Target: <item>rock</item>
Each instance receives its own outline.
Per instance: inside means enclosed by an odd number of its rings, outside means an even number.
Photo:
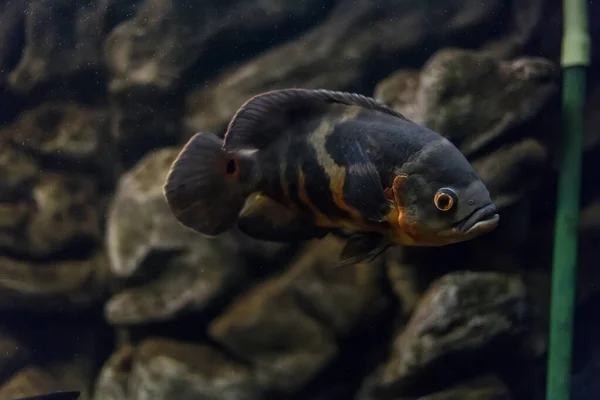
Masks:
[[[580,305],[584,304],[591,298],[597,295],[600,288],[600,271],[597,267],[597,262],[599,255],[598,242],[600,238],[600,200],[597,195],[590,198],[583,197],[578,219],[578,251],[576,304]],[[554,228],[556,213],[556,205],[554,200],[552,205],[546,213],[532,227],[527,249],[532,253],[527,264],[527,270],[531,269],[532,262],[536,263],[538,271],[534,279],[547,291],[544,302],[536,301],[543,310],[543,303],[548,303],[550,294],[551,266],[553,262]],[[584,193],[587,185],[583,181],[582,186]],[[597,189],[592,185],[591,190],[595,191]],[[549,316],[545,315],[546,324]]]
[[[289,284],[291,289],[297,292],[299,300],[303,302],[318,319],[333,329],[336,335],[343,336],[353,334],[371,325],[388,305],[388,299],[382,290],[383,270],[383,257],[377,259],[370,263],[358,264],[348,268],[332,268],[338,260],[345,241],[328,234],[324,239],[311,243],[299,256],[288,279],[293,279]]]
[[[107,280],[108,263],[104,254],[100,251],[93,258],[81,260],[68,260],[49,262],[36,262],[0,257],[0,310],[5,311],[26,310],[38,312],[64,312],[84,309],[97,304],[105,295]]]
[[[579,220],[579,229],[582,234],[596,235],[600,235],[600,200],[596,200],[582,208],[580,213]]]
[[[26,16],[25,12],[30,2],[25,0],[14,2],[3,2],[0,6],[0,86],[4,87],[6,77],[11,68],[17,63],[19,55],[22,50],[19,41],[20,28],[23,24]]]
[[[200,345],[159,338],[151,338],[144,341],[133,350],[129,347],[122,348],[109,359],[103,368],[96,387],[95,400],[127,398],[139,399],[146,398],[160,398],[195,399],[199,398],[214,399],[258,400],[263,398],[262,393],[253,378],[251,371],[245,366],[229,359],[218,351],[206,345]]]
[[[233,42],[238,56],[249,53],[246,48],[262,38],[270,39],[284,28],[293,28],[305,26],[316,21],[303,19],[314,16],[315,7],[328,8],[320,0],[294,1],[283,0],[259,1],[237,0],[218,4],[199,0],[190,1],[172,0],[146,0],[138,8],[135,16],[116,27],[107,38],[104,46],[106,62],[112,74],[109,90],[114,93],[137,91],[141,89],[172,90],[179,82],[185,71],[200,60],[211,59],[208,63],[204,61],[194,73],[203,76],[212,73],[210,67],[232,57],[229,53],[217,51]],[[230,37],[235,31],[236,37]]]
[[[2,152],[10,164],[16,163],[10,170],[19,171],[22,167],[23,182],[17,181],[14,185],[20,185],[20,194],[25,191],[32,179],[26,174],[33,175],[34,169],[36,177],[40,169],[50,169],[55,172],[63,172],[76,171],[92,178],[98,183],[99,189],[112,188],[120,167],[118,157],[117,149],[110,136],[108,114],[104,109],[84,107],[71,103],[49,102],[22,113],[14,123],[5,129],[8,148]],[[11,156],[11,148],[15,154]]]
[[[403,371],[413,373],[449,354],[466,353],[481,351],[485,346],[503,337],[519,337],[525,331],[528,308],[526,289],[519,277],[490,272],[455,272],[441,278],[432,284],[412,316],[407,328],[397,342],[400,367],[397,372]]]
[[[235,231],[229,231],[215,238],[208,238],[180,224],[173,215],[166,202],[162,189],[167,172],[179,149],[167,148],[148,154],[134,167],[121,177],[108,214],[106,245],[110,260],[111,270],[115,276],[124,280],[139,279],[144,281],[115,295],[106,305],[106,317],[111,324],[136,324],[155,321],[164,321],[186,311],[202,311],[218,298],[232,290],[243,281],[247,268],[246,251],[249,246],[256,246],[255,252],[264,251],[276,259],[279,253],[269,250],[265,245],[258,246]],[[277,245],[281,250],[285,245]]]
[[[200,241],[194,249],[186,252],[179,256],[170,256],[164,265],[165,271],[149,282],[124,289],[111,297],[105,306],[105,318],[110,324],[119,325],[131,325],[170,320],[175,317],[188,312],[200,312],[205,310],[215,301],[235,289],[243,276],[243,267],[242,260],[238,258],[236,253],[230,253],[227,248]]]
[[[98,357],[104,357],[98,351],[110,343],[110,336],[103,336],[105,328],[87,314],[78,314],[74,320],[67,313],[49,316],[31,314],[15,313],[16,318],[11,318],[9,314],[3,314],[3,322],[10,323],[10,331],[18,335],[20,341],[26,348],[32,350],[25,366],[7,380],[2,381],[3,385],[0,389],[0,398],[8,400],[38,393],[45,394],[57,391],[81,391],[80,400],[86,400],[90,399],[90,392],[97,367]]]
[[[11,400],[24,397],[46,394],[58,391],[81,391],[80,400],[89,400],[88,391],[83,381],[77,368],[69,370],[69,367],[56,368],[52,371],[38,367],[30,366],[22,369],[0,387],[0,400]]]
[[[58,383],[59,390],[73,390],[80,391],[80,396],[78,400],[90,400],[91,396],[91,385],[93,382],[93,375],[95,371],[95,366],[89,364],[89,360],[74,360],[66,363],[59,363],[50,367],[49,371]]]
[[[550,48],[548,52],[540,42],[553,46],[549,43],[557,43],[556,39],[560,40],[560,36],[552,38],[548,42],[548,35],[543,31],[549,27],[556,29],[560,27],[561,12],[559,3],[540,0],[529,0],[525,1],[519,1],[511,4],[511,18],[501,27],[497,27],[499,35],[483,46],[483,50],[500,59],[507,59],[524,54],[532,53],[531,49],[535,49],[535,54],[554,59],[558,59],[557,48]],[[552,34],[556,34],[556,30]]]
[[[266,43],[277,43],[287,38],[296,29],[300,30],[319,21],[319,15],[327,9],[332,1],[308,0],[303,1],[281,0],[236,0],[218,4],[200,0],[187,1],[177,0],[145,0],[140,6],[134,16],[116,27],[107,38],[104,45],[105,59],[111,74],[108,89],[111,95],[113,135],[119,144],[124,161],[128,164],[137,160],[147,152],[159,147],[176,145],[180,139],[183,104],[180,91],[182,84],[188,85],[202,81],[229,62],[244,58],[262,50]],[[223,48],[231,45],[235,46],[229,49]]]
[[[422,392],[420,383],[427,377],[428,387],[436,386],[435,376],[446,382],[461,378],[461,374],[469,374],[469,363],[473,365],[487,356],[487,365],[502,358],[506,349],[511,348],[511,357],[518,357],[529,327],[528,320],[530,309],[525,285],[519,276],[492,272],[465,272],[449,273],[430,285],[410,319],[405,329],[399,331],[394,342],[390,361],[368,378],[361,390],[361,398],[395,398],[415,391]]]
[[[323,23],[300,38],[275,47],[237,67],[224,71],[205,87],[191,93],[187,100],[185,124],[186,134],[190,135],[199,131],[220,131],[239,107],[249,98],[261,92],[286,87],[320,88],[357,91],[371,91],[361,82],[371,82],[374,76],[384,76],[399,68],[426,43],[430,51],[439,46],[454,41],[474,28],[488,25],[503,6],[502,1],[471,2],[439,0],[426,2],[399,2],[390,0],[376,2],[362,1],[340,1]],[[488,37],[484,34],[477,36],[476,42],[485,42]],[[446,12],[440,13],[439,8],[443,8]],[[434,25],[435,29],[425,28]],[[493,32],[488,29],[481,32]]]
[[[352,265],[345,268],[333,269],[345,241],[330,235],[322,239],[308,242],[286,271],[260,284],[236,299],[209,327],[211,337],[254,365],[258,381],[267,389],[280,393],[292,393],[301,389],[329,365],[338,352],[337,340],[360,333],[373,326],[390,302],[382,287],[382,257],[370,263]]]
[[[551,61],[541,58],[523,57],[507,61],[499,61],[487,53],[461,49],[445,49],[437,52],[429,59],[421,72],[417,99],[419,114],[417,121],[439,132],[455,143],[463,153],[469,156],[493,144],[499,140],[504,140],[539,114],[544,108],[557,94],[558,69]]]
[[[32,354],[30,348],[13,332],[4,328],[0,328],[0,381],[4,381],[19,369],[23,368],[30,359]]]
[[[0,387],[0,400],[11,400],[19,398],[40,395],[61,390],[73,390],[67,387],[62,387],[56,379],[46,372],[36,367],[28,367],[21,370]]]
[[[486,375],[458,385],[454,387],[432,394],[421,397],[417,400],[511,400],[510,392],[504,383],[498,377],[491,375]]]
[[[387,279],[389,282],[394,293],[399,301],[399,315],[405,323],[413,312],[427,287],[428,282],[424,285],[423,272],[423,268],[418,268],[418,266],[405,261],[402,247],[394,247],[387,250],[385,254],[386,260],[385,266]]]
[[[181,115],[179,101],[171,94],[164,94],[151,93],[147,94],[110,96],[110,114],[111,136],[118,147],[120,160],[126,168],[133,166],[148,153],[164,147],[175,146],[181,133]]]
[[[0,152],[0,174],[3,178],[0,184],[0,202],[8,202],[15,201],[24,197],[30,192],[39,178],[40,170],[36,160],[32,157],[17,150],[7,140],[0,142],[1,149]],[[1,136],[5,132],[0,132]]]
[[[68,0],[30,0],[25,14],[25,47],[15,69],[10,73],[9,82],[12,89],[26,93],[42,84],[55,83],[87,73],[91,76],[85,89],[89,91],[93,84],[99,85],[101,82],[96,74],[102,71],[104,67],[101,53],[102,43],[107,33],[121,20],[131,13],[135,6],[137,0],[117,1],[112,0],[80,2]]]
[[[217,399],[235,399],[246,400],[260,399],[262,395],[248,368],[228,358],[219,352],[207,346],[186,344],[167,340],[146,340],[138,349],[133,367],[131,388],[137,398],[154,393],[164,393],[163,397],[169,397],[177,393],[178,397],[192,399],[200,397],[211,397]]]
[[[406,70],[402,69],[392,73],[376,85],[373,96],[376,99],[394,108],[408,118],[412,120],[419,118],[418,113],[418,106],[415,100],[420,82],[420,70]]]
[[[54,167],[64,168],[71,167],[79,170],[93,168],[97,171],[106,172],[112,168],[111,159],[116,150],[110,146],[108,127],[108,116],[105,110],[86,108],[68,103],[47,103],[31,110],[25,111],[11,128],[10,133],[12,141],[17,148],[45,161],[50,161]]]
[[[538,187],[542,180],[545,172],[549,166],[548,162],[549,158],[548,150],[545,146],[535,139],[528,138],[514,144],[504,145],[485,157],[475,160],[472,164],[476,171],[487,186],[495,205],[500,209],[513,205],[526,198],[528,194]]]
[[[212,338],[255,366],[258,381],[265,389],[288,393],[296,391],[302,387],[331,361],[338,351],[332,330],[305,312],[298,302],[296,294],[288,286],[296,273],[290,272],[279,277],[266,281],[236,299],[209,327],[209,332]]]
[[[63,387],[81,391],[80,399],[86,400],[91,398],[94,381],[99,367],[98,362],[102,360],[112,341],[112,333],[101,320],[100,316],[95,313],[91,315],[82,315],[76,320],[67,320],[59,325],[51,319],[47,319],[46,326],[41,327],[41,332],[50,336],[46,338],[38,333],[34,338],[38,352],[37,356],[40,360],[41,365],[59,381]],[[45,347],[42,352],[42,341]]]
[[[453,142],[470,158],[491,146],[498,146],[497,142],[519,133],[523,136],[536,137],[535,132],[519,131],[530,127],[526,124],[538,116],[555,99],[558,92],[558,69],[551,61],[541,58],[521,57],[510,60],[499,60],[489,53],[457,48],[447,48],[438,51],[431,56],[418,74],[415,70],[400,70],[390,75],[378,84],[374,96],[385,103],[393,106],[413,120],[439,132]],[[542,135],[541,139],[546,145],[549,138]]]
[[[95,389],[93,397],[94,400],[128,400],[128,384],[133,364],[134,352],[134,347],[128,344],[119,347],[104,364],[101,369],[95,383]]]
[[[102,0],[26,0],[0,2],[0,361],[0,400],[55,391],[81,389],[86,400],[94,387],[96,400],[136,400],[160,398],[260,400],[270,398],[346,400],[543,399],[557,165],[562,142],[558,71],[562,14],[559,1],[527,0],[430,0],[426,2],[385,0],[227,0]],[[286,245],[252,240],[235,229],[211,240],[180,225],[167,207],[162,190],[166,172],[186,137],[201,130],[220,134],[239,105],[258,93],[284,87],[326,88],[369,94],[442,133],[463,150],[492,193],[501,217],[499,229],[476,240],[440,248],[394,247],[371,263],[333,269],[344,241],[334,237]],[[598,302],[600,217],[597,160],[600,155],[599,69],[589,69],[578,261],[577,319],[587,323],[577,328],[574,352],[574,399],[596,398],[599,354],[592,318]],[[590,21],[598,20],[600,7],[589,7]],[[600,24],[591,25],[592,42],[599,37]]]
[[[337,353],[337,347],[331,332],[312,318],[306,315],[293,301],[293,297],[289,292],[283,293],[275,287],[263,287],[264,292],[260,292],[249,298],[243,298],[241,303],[236,303],[233,308],[219,318],[210,327],[211,336],[242,357],[251,361],[256,369],[257,378],[260,384],[267,389],[280,392],[298,390],[327,365]]]
[[[40,172],[37,180],[25,198],[15,202],[0,203],[0,247],[12,253],[41,258],[53,255],[70,248],[78,247],[80,252],[92,247],[98,239],[100,234],[99,218],[96,201],[96,184],[88,178],[77,174],[64,175],[52,172]]]

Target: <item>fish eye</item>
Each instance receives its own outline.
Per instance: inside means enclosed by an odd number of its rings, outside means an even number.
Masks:
[[[442,188],[437,191],[434,197],[434,203],[437,209],[441,211],[448,211],[453,208],[453,207],[457,202],[457,195],[452,189],[448,188]]]

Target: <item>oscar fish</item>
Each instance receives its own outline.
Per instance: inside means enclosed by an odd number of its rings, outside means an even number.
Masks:
[[[237,225],[240,231],[259,240],[286,242],[321,238],[328,234],[346,235],[347,241],[341,253],[339,265],[371,261],[392,245],[423,246],[441,246],[468,240],[495,229],[500,218],[486,187],[464,155],[448,140],[438,133],[408,119],[390,107],[372,98],[358,94],[320,89],[280,89],[253,96],[239,108],[230,121],[223,139],[212,133],[198,132],[184,146],[170,167],[162,190],[171,211],[181,224],[207,236],[216,236]]]

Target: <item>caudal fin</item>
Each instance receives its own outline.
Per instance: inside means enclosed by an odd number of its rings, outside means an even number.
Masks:
[[[197,133],[188,141],[172,164],[164,185],[163,189],[168,205],[179,222],[183,225],[209,236],[214,236],[224,232],[233,226],[244,204],[247,194],[239,180],[239,161],[235,154],[229,154],[222,149],[222,140],[212,133]]]

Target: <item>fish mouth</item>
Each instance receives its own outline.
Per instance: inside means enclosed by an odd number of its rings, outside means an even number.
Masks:
[[[455,231],[462,234],[471,235],[485,232],[493,230],[498,225],[499,217],[495,205],[490,203],[478,209],[477,209],[455,226]]]

